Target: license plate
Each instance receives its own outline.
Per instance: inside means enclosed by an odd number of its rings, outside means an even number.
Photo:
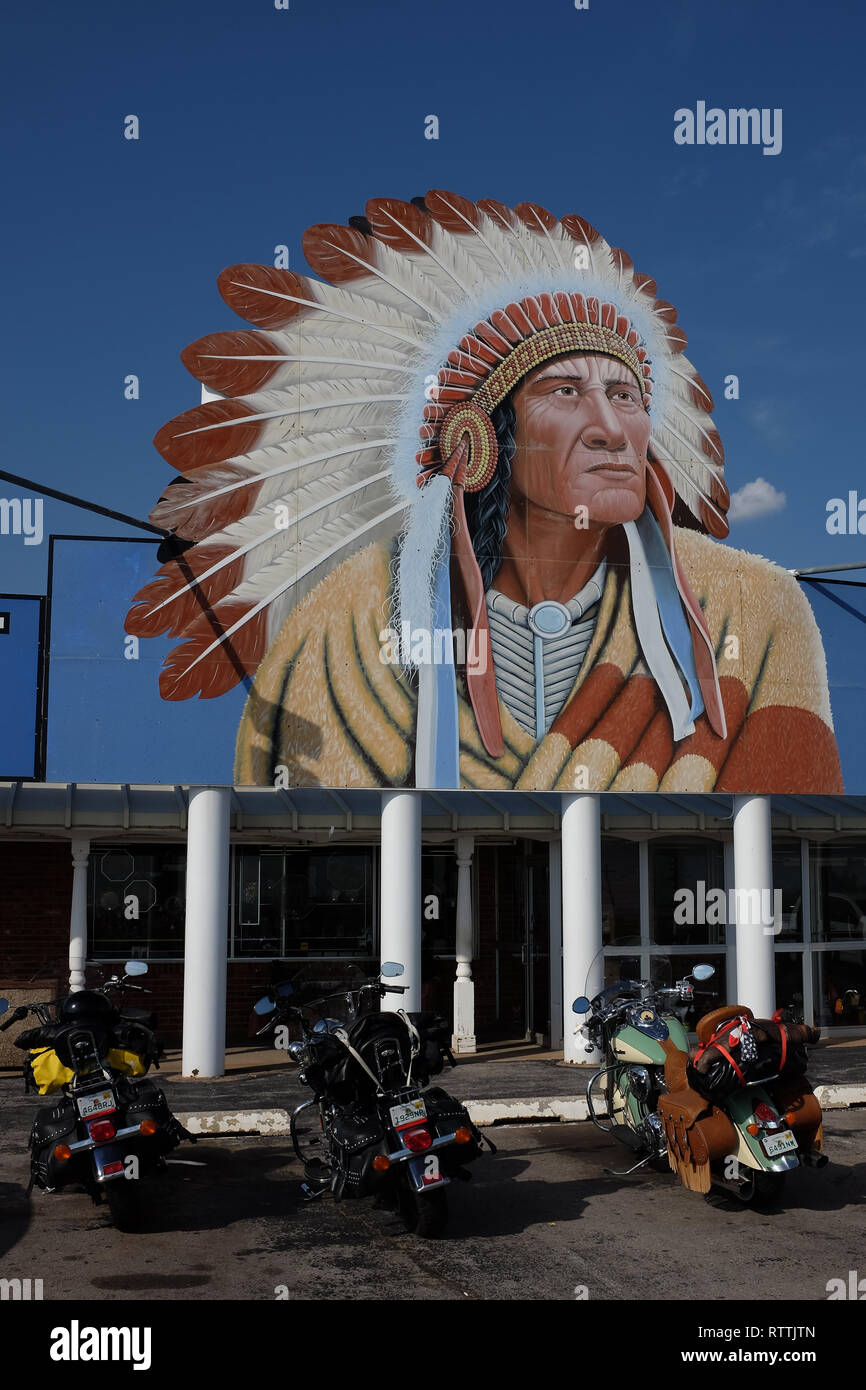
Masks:
[[[409,1125],[416,1124],[427,1117],[426,1106],[423,1099],[419,1098],[414,1100],[395,1105],[390,1108],[390,1118],[392,1126],[397,1130]]]
[[[768,1157],[775,1157],[781,1154],[796,1150],[797,1146],[797,1141],[793,1133],[789,1130],[780,1134],[763,1139],[762,1146],[765,1153]]]
[[[99,1092],[77,1098],[77,1105],[80,1118],[85,1119],[101,1113],[107,1113],[116,1109],[116,1102],[114,1094],[110,1088]]]

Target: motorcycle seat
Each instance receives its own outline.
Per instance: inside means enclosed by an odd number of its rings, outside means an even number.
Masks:
[[[702,1047],[707,1045],[720,1024],[741,1015],[750,1020],[754,1020],[754,1014],[748,1006],[729,1005],[717,1009],[703,1016],[698,1023],[696,1029],[698,1040]]]

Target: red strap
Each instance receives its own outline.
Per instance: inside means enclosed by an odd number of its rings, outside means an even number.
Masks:
[[[780,1063],[780,1072],[784,1069],[786,1060],[787,1050],[787,1033],[785,1025],[781,1022],[778,1024],[780,1032],[781,1058]]]

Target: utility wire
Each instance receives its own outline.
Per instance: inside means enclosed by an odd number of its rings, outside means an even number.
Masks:
[[[0,470],[0,478],[20,486],[46,495],[73,506],[90,511],[153,533],[168,540],[173,534],[169,531],[121,512],[100,505],[19,476]]]

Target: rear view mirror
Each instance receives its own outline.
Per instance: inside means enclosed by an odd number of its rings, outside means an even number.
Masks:
[[[590,1000],[585,996],[580,996],[572,1003],[572,1011],[576,1014],[584,1014],[588,1012],[590,1008]]]
[[[715,968],[708,964],[699,964],[693,968],[692,976],[698,981],[702,981],[709,978],[715,974]]]
[[[147,962],[140,960],[130,960],[125,963],[124,969],[126,976],[140,976],[148,972],[149,968]]]
[[[380,975],[384,977],[396,977],[401,976],[404,972],[404,968],[402,964],[391,961],[387,961],[382,964]]]
[[[264,996],[257,1001],[253,1007],[255,1013],[260,1016],[266,1015],[274,1011],[276,1005],[268,996]]]
[[[1,1014],[7,1011],[9,1007],[9,1001],[4,998],[0,998],[0,1014]]]

